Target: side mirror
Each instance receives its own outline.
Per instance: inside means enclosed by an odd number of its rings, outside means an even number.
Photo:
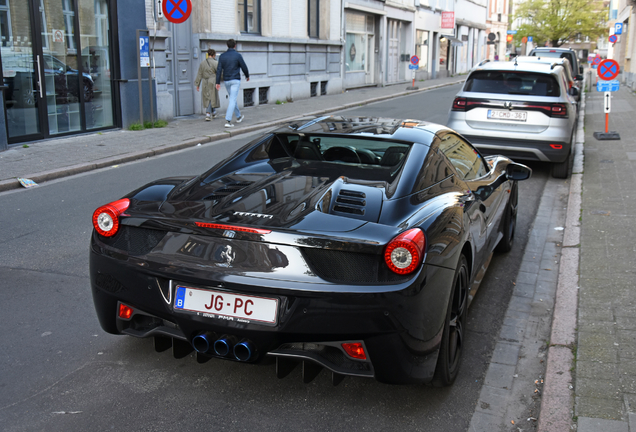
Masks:
[[[579,90],[575,87],[573,87],[569,89],[569,94],[574,97],[578,96],[579,94]]]
[[[581,74],[577,75],[576,74],[575,80],[582,81],[583,79],[583,75]]]
[[[579,73],[582,74],[584,73],[584,68],[581,64],[579,67]]]
[[[510,163],[506,168],[506,177],[510,180],[520,181],[530,178],[532,171],[530,168],[524,165],[516,163]]]

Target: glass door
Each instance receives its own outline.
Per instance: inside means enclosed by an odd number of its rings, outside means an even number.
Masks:
[[[113,93],[110,66],[111,62],[109,0],[0,0],[0,37],[3,75],[5,85],[10,88],[6,93],[6,107],[10,143],[110,127],[114,125]]]
[[[73,0],[37,0],[40,22],[40,30],[44,63],[44,75],[46,94],[45,101],[49,135],[53,135],[82,130],[82,117],[80,107],[82,93],[86,77],[78,56],[78,48],[76,39],[75,12]]]
[[[2,64],[2,71],[3,83],[8,88],[5,92],[5,107],[7,118],[7,127],[9,139],[37,139],[42,136],[40,110],[42,103],[43,90],[41,84],[41,68],[36,67],[43,58],[37,54],[36,43],[33,39],[33,21],[32,10],[28,1],[20,0],[0,0],[0,53]]]

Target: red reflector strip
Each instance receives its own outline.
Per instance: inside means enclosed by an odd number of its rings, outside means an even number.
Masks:
[[[195,222],[196,225],[203,228],[219,229],[224,230],[229,230],[233,231],[253,233],[260,234],[267,234],[271,233],[271,230],[263,229],[249,228],[230,225],[209,223],[199,222]]]
[[[124,304],[120,303],[119,307],[119,311],[118,313],[119,317],[126,320],[130,319],[133,313],[133,309],[130,307]]]
[[[357,342],[355,343],[343,343],[341,344],[346,353],[351,357],[356,359],[365,360],[367,359],[362,343]]]
[[[563,147],[563,145],[557,144],[550,144],[550,147],[557,150],[561,150]]]

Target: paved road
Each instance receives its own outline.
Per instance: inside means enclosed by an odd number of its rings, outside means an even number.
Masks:
[[[549,177],[547,167],[533,166],[534,178],[522,184],[516,249],[509,254],[496,256],[469,313],[469,330],[463,368],[455,385],[447,390],[421,386],[387,386],[371,380],[348,378],[334,389],[324,373],[308,385],[302,384],[298,369],[284,380],[276,380],[273,365],[256,366],[213,360],[201,366],[191,358],[176,360],[168,353],[155,354],[151,341],[105,335],[97,323],[88,286],[88,242],[91,229],[90,216],[97,206],[120,197],[123,193],[161,176],[201,173],[252,137],[241,136],[230,140],[52,182],[32,190],[18,190],[0,194],[0,292],[4,297],[0,310],[0,371],[0,423],[9,431],[35,430],[72,431],[97,430],[278,430],[391,430],[462,431],[468,428],[511,293],[511,283],[515,277],[541,195]],[[452,87],[350,110],[346,113],[373,116],[413,117],[412,112],[421,112],[421,117],[444,123],[447,110],[456,88]]]

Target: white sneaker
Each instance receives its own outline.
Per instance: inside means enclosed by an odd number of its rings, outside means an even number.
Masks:
[[[228,128],[234,127],[234,126],[231,122],[227,121],[226,122],[225,127]]]
[[[205,115],[207,116],[206,117],[205,120],[207,121],[211,121],[211,117],[209,113]]]
[[[244,115],[242,115],[237,119],[237,123],[239,123],[243,121],[244,117]]]

